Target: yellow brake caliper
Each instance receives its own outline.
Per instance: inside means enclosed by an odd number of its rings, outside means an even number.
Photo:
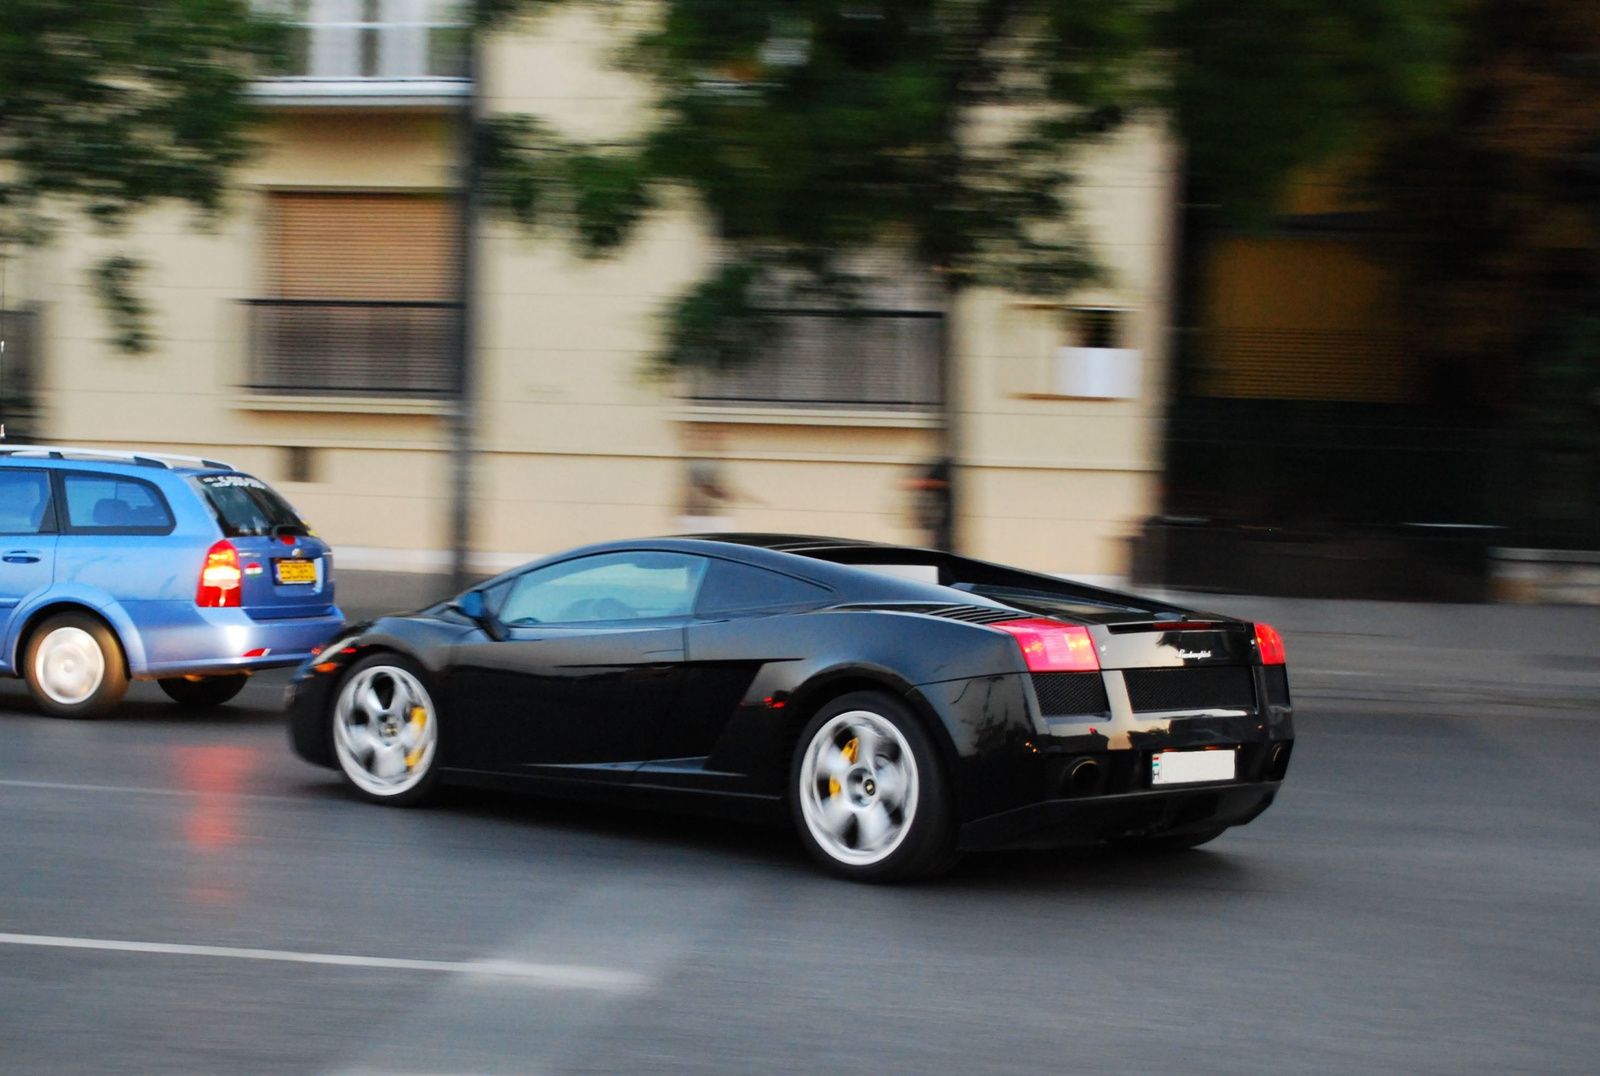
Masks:
[[[853,738],[842,748],[841,752],[852,765],[858,761],[859,753],[859,738]],[[830,775],[829,782],[829,797],[838,795],[841,790],[841,785],[836,777]]]
[[[427,713],[423,707],[417,706],[412,709],[410,717],[410,723],[415,726],[414,736],[420,736],[421,732],[427,721]],[[420,744],[406,755],[405,762],[408,769],[413,768],[421,759],[423,752],[423,748]]]

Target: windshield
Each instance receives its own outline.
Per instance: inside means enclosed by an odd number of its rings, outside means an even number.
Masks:
[[[289,504],[265,483],[248,475],[237,474],[201,475],[196,480],[210,504],[227,537],[266,536],[275,526],[284,528],[282,533],[309,534],[309,529]]]

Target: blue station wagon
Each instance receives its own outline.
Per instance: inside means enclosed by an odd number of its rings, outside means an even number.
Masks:
[[[49,446],[0,446],[0,673],[24,678],[41,709],[60,716],[89,717],[104,714],[119,704],[131,679],[154,679],[175,702],[191,706],[219,705],[238,694],[254,670],[299,664],[345,625],[336,604],[330,550],[280,495],[264,482],[221,462],[190,457]]]

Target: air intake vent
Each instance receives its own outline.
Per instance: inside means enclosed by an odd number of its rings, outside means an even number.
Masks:
[[[972,623],[987,624],[999,623],[1028,618],[1030,614],[1011,610],[1006,610],[980,606],[951,605],[947,606],[930,607],[922,611],[929,615],[959,620]]]
[[[1253,709],[1256,702],[1251,668],[1243,666],[1207,667],[1125,670],[1124,675],[1132,709],[1137,712],[1207,709]]]
[[[1102,715],[1110,708],[1101,674],[1097,672],[1031,673],[1033,686],[1040,705],[1041,713],[1046,716],[1087,715]]]
[[[1290,700],[1286,669],[1284,665],[1264,666],[1265,687],[1266,701],[1272,704],[1286,706],[1290,705]]]
[[[1030,618],[1033,614],[1013,610],[973,605],[955,604],[945,605],[911,602],[907,603],[875,603],[868,605],[835,607],[837,611],[848,611],[852,609],[867,609],[913,613],[980,624],[991,624]]]

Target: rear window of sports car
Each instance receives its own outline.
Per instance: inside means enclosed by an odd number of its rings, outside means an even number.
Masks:
[[[229,537],[250,537],[268,535],[274,526],[286,528],[290,533],[308,534],[308,528],[289,504],[264,482],[251,476],[239,474],[201,475],[196,481],[216,515],[225,535]]]
[[[828,598],[830,592],[822,586],[757,567],[719,559],[712,559],[695,606],[695,615],[701,617],[740,613],[750,613],[819,604]]]

